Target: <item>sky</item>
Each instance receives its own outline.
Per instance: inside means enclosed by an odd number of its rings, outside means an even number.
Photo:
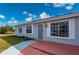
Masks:
[[[13,26],[17,24],[19,24],[34,20],[37,20],[45,18],[57,16],[65,14],[74,12],[79,11],[79,4],[77,3],[0,3],[0,26],[10,25]]]

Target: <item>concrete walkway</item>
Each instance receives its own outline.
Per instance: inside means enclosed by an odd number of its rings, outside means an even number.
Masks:
[[[25,41],[20,43],[13,46],[12,46],[6,50],[1,53],[0,55],[18,55],[22,49],[25,49],[23,48],[27,47],[35,42],[34,40],[28,40],[30,41]]]

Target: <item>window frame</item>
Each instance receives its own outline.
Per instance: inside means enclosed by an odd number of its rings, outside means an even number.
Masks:
[[[33,34],[33,25],[27,25],[24,27],[26,27],[25,31],[27,35],[28,34]],[[27,26],[31,26],[31,33],[27,33],[27,30],[26,32]]]
[[[19,27],[18,29],[18,33],[21,33],[22,35],[23,30],[22,27]],[[21,32],[20,31],[21,28]]]
[[[68,37],[64,37],[58,36],[51,36],[51,23],[57,23],[61,22],[68,21],[69,24],[69,21],[70,20],[62,20],[58,21],[50,22],[48,24],[49,27],[48,28],[47,34],[48,32],[48,37],[55,38],[59,38],[66,39],[70,39],[70,34],[68,29],[68,32]],[[69,27],[70,25],[68,27],[69,30],[70,28]]]

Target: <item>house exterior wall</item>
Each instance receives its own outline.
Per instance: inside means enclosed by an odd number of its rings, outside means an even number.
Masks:
[[[75,19],[63,19],[65,20],[57,21],[49,22],[47,23],[47,27],[46,32],[47,30],[47,35],[46,36],[48,37],[55,38],[68,39],[75,39]],[[50,24],[53,23],[58,22],[62,22],[63,21],[69,21],[69,37],[60,37],[54,36],[50,36]],[[44,28],[45,28],[45,27],[44,26]]]
[[[23,31],[22,34],[23,32],[22,36],[29,37],[31,37],[32,39],[33,35],[33,30],[32,28],[32,33],[26,33],[26,25],[22,26],[23,27]],[[33,24],[32,27],[33,29]]]
[[[26,33],[26,25],[18,26],[15,27],[15,32],[16,36],[22,36],[29,37],[33,38],[38,39],[38,35],[36,34],[38,34],[38,30],[37,25],[39,24],[32,24],[32,33]],[[22,27],[22,33],[19,33],[18,29],[20,28],[18,27]]]
[[[23,33],[19,33],[19,31],[18,31],[19,27],[22,27],[22,30],[23,30],[23,26],[17,26],[15,27],[15,34],[16,34],[16,36],[22,36],[23,35]],[[23,31],[22,32],[23,32]]]
[[[79,40],[79,17],[76,17],[75,26],[75,35],[77,40]]]
[[[33,38],[38,39],[38,24],[33,24]]]
[[[43,25],[43,39],[41,40],[45,40],[49,41],[62,43],[66,44],[77,45],[79,46],[79,18],[78,17],[76,18],[65,19],[63,20],[64,19],[58,21],[69,21],[69,38],[53,37],[51,37],[50,34],[50,23],[52,22],[48,22],[42,23]],[[22,28],[23,31],[22,34],[18,33],[18,28],[19,26],[16,27],[15,32],[17,36],[22,36],[31,37],[37,39],[38,39],[38,24],[40,23],[35,23],[37,24],[32,24],[32,32],[33,30],[32,34],[27,34],[26,31],[26,25],[23,25]],[[54,22],[59,22],[57,21],[51,21]],[[46,25],[47,25],[47,26],[46,27]]]
[[[45,40],[49,41],[62,43],[66,44],[77,45],[79,46],[79,38],[78,40],[79,36],[78,37],[79,33],[79,21],[77,17],[77,19],[74,18],[70,19],[65,19],[69,21],[69,34],[70,38],[66,38],[56,37],[51,37],[50,35],[50,31],[49,27],[50,29],[49,23],[51,22],[47,23],[47,29],[44,24],[43,29],[44,27],[43,36],[43,40]],[[46,34],[47,34],[47,35],[46,36]]]

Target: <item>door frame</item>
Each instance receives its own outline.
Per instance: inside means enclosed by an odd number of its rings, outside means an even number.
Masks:
[[[38,24],[38,39],[43,39],[43,24],[42,24]],[[39,26],[41,25],[42,26],[40,30],[39,27]],[[41,32],[39,31],[41,30]],[[40,34],[41,34],[41,35],[40,36]]]

